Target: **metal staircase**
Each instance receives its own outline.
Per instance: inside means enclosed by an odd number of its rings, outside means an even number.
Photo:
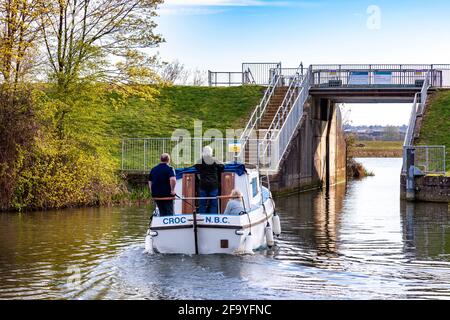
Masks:
[[[255,109],[240,138],[242,146],[241,157],[247,163],[255,164],[269,171],[276,172],[300,121],[303,116],[303,106],[308,99],[312,76],[312,70],[310,67],[307,73],[303,75],[303,67],[301,63],[293,75],[284,76],[281,68],[274,70],[273,76],[261,102]]]

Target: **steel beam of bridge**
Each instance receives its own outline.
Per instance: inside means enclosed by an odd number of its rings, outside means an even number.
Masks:
[[[337,88],[330,87],[326,88],[324,87],[312,87],[309,91],[311,96],[316,97],[329,99],[338,103],[412,103],[415,95],[421,88],[414,87],[400,88],[399,87],[395,88],[390,87],[382,88],[366,87],[368,88],[360,87],[356,88],[344,87],[335,87]]]

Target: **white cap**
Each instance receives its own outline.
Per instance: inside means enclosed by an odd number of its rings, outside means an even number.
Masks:
[[[203,156],[206,157],[212,157],[213,153],[213,149],[209,146],[205,146],[203,149]]]

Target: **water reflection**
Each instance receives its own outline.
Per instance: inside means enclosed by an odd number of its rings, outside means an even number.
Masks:
[[[449,204],[443,203],[415,203],[401,202],[401,214],[404,238],[404,247],[405,253],[408,257],[418,259],[429,259],[445,261],[450,261],[450,208]]]
[[[405,203],[399,201],[399,172],[402,159],[361,159],[377,176],[331,188],[328,192],[315,191],[277,199],[277,209],[281,217],[283,232],[275,248],[252,256],[215,255],[211,256],[143,255],[143,236],[147,227],[150,207],[100,208],[42,212],[25,214],[0,214],[0,298],[132,299],[331,299],[450,298],[450,214],[448,204]]]
[[[277,200],[277,204],[282,216],[283,236],[280,242],[288,242],[295,241],[301,244],[297,249],[310,256],[315,255],[332,256],[337,254],[338,236],[340,219],[339,218],[342,211],[344,197],[346,190],[344,183],[331,188],[328,192],[309,192],[291,196]],[[288,258],[281,249],[276,257],[281,259]]]
[[[91,269],[101,261],[109,258],[115,255],[119,249],[127,246],[141,237],[146,228],[145,222],[148,216],[148,211],[144,208],[91,208],[85,209],[40,212],[23,214],[0,214],[0,297],[22,297],[27,298],[42,297],[61,297],[60,288],[66,286],[68,278],[77,270],[83,275],[81,279],[83,283],[93,277]],[[95,274],[96,279],[102,278],[106,274]],[[126,214],[134,215],[134,219],[130,220]]]

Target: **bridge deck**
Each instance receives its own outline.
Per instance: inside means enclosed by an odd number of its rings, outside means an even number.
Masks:
[[[420,91],[420,88],[416,87],[312,87],[310,90],[310,94],[315,97],[328,98],[336,102],[344,103],[412,103],[416,93]]]

